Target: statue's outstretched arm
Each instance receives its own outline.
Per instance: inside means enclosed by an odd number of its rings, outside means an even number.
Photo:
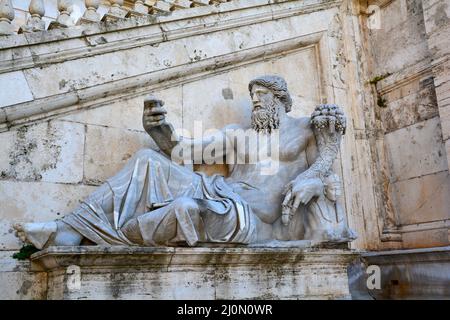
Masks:
[[[234,125],[225,127],[221,130],[209,130],[198,137],[192,137],[180,136],[178,140],[178,145],[172,150],[172,159],[177,162],[183,162],[181,161],[197,164],[225,164],[227,154],[233,150],[234,146],[231,139],[227,136],[226,131]]]
[[[216,130],[207,134],[203,134],[199,137],[190,137],[191,134],[178,135],[172,125],[166,121],[166,116],[167,111],[163,108],[164,102],[154,97],[150,96],[144,100],[143,125],[145,130],[150,135],[161,150],[175,162],[184,163],[194,163],[198,164],[203,163],[209,164],[216,163],[224,163],[226,154],[233,149],[233,145],[229,140],[226,134],[226,130],[234,126],[233,125],[226,127],[222,130]]]
[[[337,156],[342,135],[345,134],[346,124],[346,119],[342,111],[338,106],[334,105],[325,104],[317,106],[311,117],[311,124],[314,134],[317,146],[318,153],[315,162],[295,179],[287,185],[284,192],[286,195],[283,202],[282,215],[282,222],[287,225],[290,219],[301,203],[306,204],[315,196],[323,192],[324,183],[324,179],[329,173],[333,163]]]

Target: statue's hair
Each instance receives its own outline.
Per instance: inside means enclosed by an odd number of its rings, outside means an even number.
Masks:
[[[292,101],[291,97],[287,88],[287,83],[282,77],[274,75],[263,75],[265,76],[258,77],[250,81],[249,86],[249,90],[251,93],[252,88],[255,84],[263,86],[271,90],[276,97],[284,104],[286,112],[291,111],[292,105]]]

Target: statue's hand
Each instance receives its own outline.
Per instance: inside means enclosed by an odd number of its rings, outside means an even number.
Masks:
[[[164,103],[163,101],[152,97],[148,97],[144,102],[143,121],[143,126],[146,131],[154,127],[160,126],[166,122],[165,116],[167,112],[163,107]]]
[[[313,197],[322,195],[324,191],[324,186],[321,180],[317,178],[312,178],[310,179],[298,179],[294,180],[287,185],[284,192],[285,196],[282,205],[282,221],[284,225],[288,224],[290,219],[296,211],[301,203],[305,205],[309,203]]]

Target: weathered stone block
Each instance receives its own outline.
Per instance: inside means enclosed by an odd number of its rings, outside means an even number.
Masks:
[[[161,43],[156,46],[146,46],[130,48],[129,50],[118,50],[104,54],[68,61],[64,64],[53,64],[40,68],[33,68],[23,71],[35,98],[40,98],[95,86],[96,85],[120,80],[145,73],[153,72],[189,62],[189,58],[185,50],[174,50],[175,43]],[[103,43],[114,42],[115,39],[108,39],[105,35],[93,41],[92,46],[96,46]],[[80,42],[80,46],[86,46],[86,42],[78,39],[75,41]],[[178,45],[183,46],[186,40],[182,39],[178,41]],[[161,30],[158,28],[155,35],[157,38]],[[114,65],[114,71],[111,71],[111,65]]]
[[[33,100],[33,96],[26,80],[22,71],[17,71],[13,72],[0,74],[0,83],[2,84],[2,88],[0,91],[0,107],[2,107],[15,104]]]
[[[448,140],[450,137],[450,105],[438,109],[440,110],[439,111],[439,116],[440,116],[442,132],[443,140]]]
[[[371,30],[371,45],[375,62],[374,70],[377,70],[375,76],[395,72],[412,65],[426,58],[429,54],[427,44],[423,16],[422,5],[420,0],[412,1],[392,1],[386,6],[380,9],[381,16],[380,23],[380,29],[375,29]]]
[[[45,299],[45,289],[47,285],[47,275],[43,272],[34,273],[26,272],[0,272],[0,286],[3,288],[0,291],[0,300],[40,300]]]
[[[447,170],[446,171],[428,175],[417,178],[410,179],[394,183],[393,188],[393,196],[396,201],[396,206],[401,224],[413,224],[425,222],[442,220],[450,218],[450,196],[450,176]]]
[[[52,121],[30,126],[26,126],[0,134],[0,142],[3,151],[0,155],[0,179],[30,180],[63,183],[80,183],[83,177],[84,126],[80,124],[60,121]]]
[[[94,190],[94,187],[79,185],[49,183],[37,182],[22,182],[0,181],[0,201],[2,205],[0,207],[0,250],[21,248],[22,244],[14,234],[12,225],[17,222],[26,222],[54,220],[68,213],[76,207],[81,200]]]
[[[442,229],[437,229],[420,231],[403,233],[402,236],[402,240],[403,248],[407,249],[410,248],[430,248],[442,246],[448,246],[450,243],[448,237],[448,228],[440,228]]]
[[[0,300],[6,300],[45,299],[46,288],[47,284],[47,276],[45,272],[30,272],[30,264],[29,260],[21,261],[12,258],[14,251],[0,251],[0,286],[3,290],[0,290]]]
[[[450,139],[446,140],[445,142],[446,156],[449,170],[450,172]]]
[[[92,109],[75,112],[69,115],[65,115],[61,119],[88,124],[117,128],[129,129],[139,131],[144,131],[142,124],[143,101],[146,95],[133,98],[119,100],[110,104]],[[165,102],[165,107],[168,111],[167,116],[167,120],[176,128],[181,128],[182,118],[182,85],[158,91],[147,92],[157,97]]]
[[[407,85],[395,89],[384,97],[387,101],[387,108],[381,108],[381,112],[384,128],[387,132],[391,132],[397,130],[424,120],[431,119],[439,114],[438,109],[435,90],[432,78],[428,78],[422,81],[417,80]]]
[[[254,299],[258,298],[275,299],[300,299],[305,298],[328,299],[345,299],[350,298],[346,268],[348,264],[357,257],[357,253],[344,250],[330,250],[286,248],[157,248],[103,247],[94,246],[90,247],[53,247],[35,254],[32,258],[33,270],[48,271],[49,281],[48,299],[220,299]],[[65,272],[70,265],[73,270],[79,267],[81,272],[70,275]],[[71,285],[73,280],[80,281],[77,287]]]
[[[447,169],[445,151],[440,126],[440,121],[438,117],[431,119],[403,128],[385,135],[386,146],[388,150],[389,158],[392,170],[392,179],[395,181],[402,181],[412,178],[442,171]]]
[[[86,136],[86,143],[84,155],[84,178],[86,182],[97,184],[104,182],[108,178],[114,175],[125,165],[126,161],[134,155],[139,149],[146,148],[158,149],[156,145],[146,132],[139,132],[123,129],[111,128],[91,125],[87,125]]]
[[[450,24],[450,5],[445,1],[423,1],[424,10],[424,14],[426,29],[427,33],[432,33]]]

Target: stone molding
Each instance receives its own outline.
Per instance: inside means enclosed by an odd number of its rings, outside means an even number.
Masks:
[[[350,295],[348,282],[347,267],[360,256],[356,251],[333,249],[219,247],[174,248],[123,247],[82,246],[78,247],[51,247],[32,256],[32,270],[46,271],[48,278],[47,288],[43,294],[47,299],[280,299],[349,299]]]
[[[102,27],[101,23],[85,30],[80,26],[65,30],[56,29],[46,33],[42,32],[30,34],[21,34],[3,37],[0,46],[0,50],[31,48],[39,45],[39,53],[27,54],[21,58],[19,53],[16,59],[0,59],[0,73],[9,72],[76,59],[148,45],[155,45],[162,42],[198,35],[275,20],[308,13],[338,6],[342,0],[332,1],[317,0],[305,1],[287,0],[275,2],[271,0],[267,2],[242,0],[243,1],[227,2],[217,8],[213,6],[194,8],[200,10],[187,15],[182,11],[177,11],[169,16],[160,16],[154,21],[135,19],[107,27]],[[61,41],[70,41],[81,38],[85,40],[89,45],[79,47],[79,41],[75,42],[65,50],[58,50],[50,44],[52,43],[61,49]],[[95,44],[95,36],[99,36],[114,32],[114,41],[100,44]],[[189,27],[182,26],[177,28],[184,20],[190,20]],[[264,10],[254,15],[254,10],[260,7]],[[91,49],[86,53],[86,47]],[[146,29],[143,33],[140,28]],[[183,13],[179,16],[175,13]],[[148,34],[142,37],[142,33]]]
[[[444,220],[436,221],[419,223],[417,224],[403,225],[399,226],[399,229],[395,232],[402,233],[406,233],[410,232],[423,231],[440,229],[445,228],[449,229],[449,233],[450,231],[450,219],[446,219]]]
[[[370,252],[362,253],[361,256],[362,261],[363,261],[369,265],[374,264],[379,265],[400,264],[404,263],[421,262],[450,262],[450,246],[445,246],[443,247],[425,248],[413,249],[401,250],[397,250],[374,252]]]
[[[358,251],[339,249],[297,248],[256,248],[236,247],[212,247],[208,248],[202,247],[155,247],[97,246],[79,246],[75,247],[51,247],[31,255],[32,266],[31,271],[49,271],[67,267],[71,265],[100,267],[109,266],[119,267],[124,266],[142,267],[155,266],[165,267],[176,266],[200,266],[204,265],[215,266],[238,266],[266,264],[273,266],[285,264],[294,264],[299,262],[324,265],[324,264],[349,263],[359,255]]]
[[[95,25],[93,29],[85,30],[78,28],[20,35],[8,36],[0,47],[0,53],[4,52],[7,59],[0,62],[0,73],[10,71],[34,68],[97,55],[149,45],[156,46],[160,43],[225,30],[304,14],[337,6],[341,1],[311,0],[313,1],[290,1],[278,3],[255,1],[241,1],[230,2],[212,11],[208,9],[202,14],[187,16],[173,15],[159,18],[156,24],[147,23],[142,25],[127,21],[121,27],[102,29],[100,25]],[[66,112],[102,105],[118,98],[135,96],[151,89],[170,86],[190,79],[218,72],[242,65],[242,61],[257,61],[271,55],[281,54],[305,46],[318,43],[325,30],[316,33],[250,48],[189,63],[181,64],[167,68],[95,85],[12,105],[2,106],[0,110],[0,132],[7,131],[10,127],[48,118]],[[109,39],[105,42],[97,41],[105,38]]]
[[[199,78],[260,61],[264,59],[279,55],[285,55],[296,50],[300,50],[319,43],[325,32],[311,34],[227,54],[201,60],[194,63],[182,64],[174,67],[101,84],[27,102],[5,107],[0,109],[5,116],[0,115],[0,132],[8,130],[11,126],[24,124],[38,120],[46,119],[70,111],[84,109],[90,107],[104,105],[121,98],[141,95],[151,90],[169,87],[179,83],[185,83]]]
[[[419,78],[423,77],[432,76],[432,67],[429,60],[424,60],[414,65],[398,71],[388,76],[384,79],[377,83],[377,88],[380,95],[384,95],[390,92],[408,84],[414,81]]]

